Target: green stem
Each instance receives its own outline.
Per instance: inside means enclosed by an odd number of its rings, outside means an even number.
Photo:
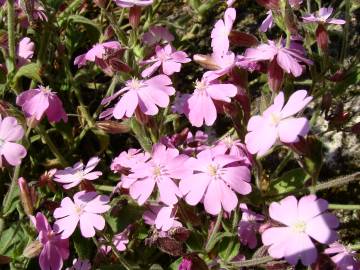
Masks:
[[[7,0],[7,13],[8,33],[8,42],[9,54],[8,69],[9,73],[12,73],[15,69],[15,21],[15,17],[14,0]]]
[[[272,173],[270,178],[272,179],[277,177],[282,171],[291,159],[293,155],[293,152],[291,151],[290,150],[287,154],[282,160],[273,173]]]
[[[131,265],[126,261],[118,251],[114,244],[112,242],[105,234],[102,234],[102,236],[107,242],[107,244],[111,246],[113,252],[118,259],[119,261],[123,266],[126,270],[131,270],[133,269]]]
[[[360,250],[360,244],[354,244],[356,245],[351,245],[349,246],[351,250],[357,251],[355,250]]]
[[[78,10],[80,5],[82,4],[83,0],[73,0],[69,6],[59,15],[59,20],[58,20],[60,25],[62,24],[63,20],[66,20],[69,14],[70,13],[76,10]]]
[[[17,186],[17,181],[19,177],[20,173],[20,165],[17,165],[14,170],[13,176],[12,178],[10,187],[4,199],[3,206],[4,216],[6,216],[9,209],[10,209],[13,195]]]
[[[328,208],[330,209],[337,210],[360,210],[360,205],[352,205],[336,204],[329,204]]]
[[[122,29],[121,31],[121,29],[116,21],[116,20],[112,13],[108,12],[105,8],[102,8],[102,10],[109,21],[111,26],[112,26],[114,30],[117,37],[121,43],[125,46],[129,45],[128,44],[128,39],[126,36],[126,35]]]
[[[80,108],[81,114],[85,119],[87,123],[87,125],[91,128],[95,126],[94,120],[92,118],[90,114],[87,109],[87,107],[84,102],[81,95],[80,91],[78,87],[73,87],[73,88],[75,95],[77,98],[80,105]]]
[[[37,128],[36,126],[36,130],[48,146],[53,154],[58,160],[63,167],[67,167],[68,166],[68,162],[66,160],[57,148],[50,137],[46,132],[44,128],[40,125]]]
[[[214,227],[211,233],[205,248],[206,252],[209,253],[213,247],[214,246],[213,242],[220,227],[222,219],[223,214],[223,210],[221,209],[220,213],[218,214],[216,222]]]
[[[343,39],[340,57],[340,62],[342,63],[344,60],[346,56],[349,43],[349,32],[351,16],[350,12],[351,6],[351,1],[349,0],[345,0],[345,5],[346,23],[344,29]]]
[[[247,260],[239,262],[230,262],[229,264],[233,266],[237,267],[237,269],[241,268],[242,267],[249,267],[258,265],[267,263],[275,260],[273,258],[269,256],[264,256],[266,257],[262,257],[254,259]]]
[[[255,164],[257,172],[256,175],[255,179],[256,185],[259,191],[262,192],[261,184],[263,172],[263,168],[261,163],[260,160],[256,159],[255,160]]]

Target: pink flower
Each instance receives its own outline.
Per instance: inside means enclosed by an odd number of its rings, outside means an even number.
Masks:
[[[74,259],[73,262],[73,266],[65,269],[67,270],[91,270],[91,264],[89,260],[87,259]]]
[[[61,239],[60,236],[55,234],[48,222],[46,218],[41,212],[36,214],[36,217],[30,215],[30,220],[36,228],[39,234],[38,237],[39,240],[43,246],[42,250],[39,257],[39,264],[41,269],[44,270],[50,269],[54,270],[58,270],[62,269],[63,264],[63,260],[66,260],[69,256],[69,243],[68,239]]]
[[[200,130],[198,130],[194,133],[190,132],[188,132],[187,137],[185,142],[186,146],[183,152],[188,155],[191,156],[200,152],[210,147],[207,145],[209,137],[208,134],[207,134]]]
[[[339,224],[335,215],[327,212],[328,204],[324,199],[319,199],[314,195],[303,196],[299,201],[293,196],[289,196],[279,202],[274,202],[270,204],[269,211],[270,218],[282,224],[280,227],[272,227],[265,230],[262,234],[263,245],[270,246],[268,250],[271,257],[276,258],[284,258],[289,264],[296,265],[299,259],[307,266],[315,262],[317,257],[317,251],[312,239],[324,244],[329,244],[333,242],[337,239],[337,234],[334,230]]]
[[[267,44],[262,44],[255,48],[251,48],[247,49],[245,53],[245,57],[251,61],[265,61],[267,60],[271,62],[273,61],[284,70],[287,74],[293,74],[296,78],[302,74],[303,70],[299,63],[302,62],[311,65],[313,61],[307,59],[296,50],[289,48],[284,47],[281,41],[276,44],[274,41],[269,40]]]
[[[225,11],[224,18],[217,21],[211,33],[211,38],[212,40],[211,45],[213,49],[213,52],[217,54],[224,54],[228,52],[229,50],[229,41],[228,37],[231,31],[234,22],[236,18],[236,10],[233,8],[229,8]]]
[[[78,162],[72,167],[68,167],[63,170],[58,170],[55,175],[54,181],[64,184],[63,186],[66,190],[76,186],[82,182],[80,181],[87,180],[94,180],[98,178],[103,174],[99,171],[93,171],[97,165],[101,160],[97,157],[92,157],[85,166],[82,162]]]
[[[56,92],[54,92],[48,87],[39,86],[39,88],[27,90],[22,93],[17,97],[16,102],[17,105],[22,107],[22,110],[27,118],[32,118],[35,120],[40,121],[45,114],[50,122],[58,122],[62,119],[66,123],[68,119],[66,112],[64,110],[63,105],[61,101],[57,96]]]
[[[95,236],[95,229],[99,230],[103,230],[105,226],[105,219],[100,214],[107,212],[110,208],[109,204],[109,197],[104,195],[99,195],[95,192],[90,192],[82,191],[75,194],[72,201],[68,196],[61,201],[60,207],[55,209],[54,216],[57,220],[54,224],[54,228],[57,233],[61,233],[61,238],[64,239],[68,238],[72,235],[76,228],[78,223],[80,222],[80,226],[81,234],[87,238]]]
[[[18,124],[16,118],[12,117],[5,117],[3,120],[0,115],[0,167],[4,167],[4,158],[7,163],[13,166],[17,166],[21,163],[21,159],[25,157],[27,153],[25,147],[20,144],[14,142],[21,140],[24,135],[24,131],[21,125]]]
[[[149,210],[144,212],[143,217],[145,223],[149,225],[153,225],[157,228],[156,229],[160,230],[164,232],[177,227],[182,227],[182,225],[178,220],[177,222],[175,214],[176,210],[173,206],[172,206],[150,205]]]
[[[232,84],[222,84],[215,82],[211,83],[207,80],[203,78],[201,81],[197,81],[195,86],[195,90],[192,95],[188,100],[188,106],[189,110],[188,117],[190,122],[193,126],[200,127],[205,123],[208,127],[209,126],[213,125],[217,117],[217,111],[213,100],[217,100],[229,103],[231,100],[230,98],[235,96],[237,93],[237,87]]]
[[[230,212],[236,207],[238,200],[235,192],[244,195],[251,193],[250,177],[251,178],[249,167],[238,164],[238,157],[227,155],[217,155],[209,149],[207,149],[199,153],[196,158],[190,158],[186,165],[193,169],[193,174],[181,180],[179,184],[179,187],[184,196],[187,203],[191,205],[195,205],[203,200],[205,211],[213,215],[217,215],[220,211],[222,207],[226,212]]]
[[[231,73],[231,72],[234,68],[237,62],[236,63],[237,58],[236,58],[234,53],[230,51],[227,52],[222,54],[216,53],[216,52],[212,54],[210,58],[208,59],[211,64],[209,67],[211,70],[206,72],[203,76],[206,80],[211,81],[212,81],[225,75],[227,75]]]
[[[115,4],[123,8],[129,8],[135,6],[143,7],[146,6],[151,5],[153,4],[153,0],[114,0]]]
[[[87,53],[77,56],[74,61],[74,65],[77,65],[79,68],[83,66],[88,62],[93,62],[101,68],[106,74],[111,75],[117,71],[122,71],[126,72],[130,71],[130,67],[120,60],[125,50],[126,49],[122,48],[120,43],[116,41],[109,41],[103,43],[94,45]]]
[[[330,17],[333,12],[333,8],[331,7],[327,8],[320,8],[320,10],[314,14],[310,14],[302,17],[304,21],[302,22],[307,23],[311,23],[315,22],[325,24],[332,24],[341,25],[346,23],[346,21],[344,20],[338,19],[334,19],[330,18]]]
[[[144,34],[142,39],[144,43],[150,46],[160,43],[161,40],[163,40],[167,42],[171,42],[174,40],[174,36],[169,32],[167,28],[160,26],[153,26],[145,33]]]
[[[180,115],[183,114],[188,114],[189,110],[187,104],[188,98],[192,95],[188,94],[184,94],[176,93],[176,95],[172,106],[171,107],[173,113],[176,113]]]
[[[284,95],[282,91],[275,97],[274,104],[264,111],[262,115],[258,115],[251,117],[246,128],[250,132],[245,135],[245,141],[248,151],[252,154],[257,154],[258,156],[262,156],[275,144],[278,139],[284,143],[293,143],[299,141],[298,136],[305,136],[308,132],[310,128],[308,120],[304,117],[297,118],[292,117],[297,113],[303,109],[312,100],[312,96],[307,96],[306,90],[298,90],[291,95],[285,106],[284,105]]]
[[[262,23],[259,29],[262,32],[268,32],[266,31],[272,28],[274,23],[273,24],[273,19],[272,12],[270,9],[267,13],[268,16],[265,19]]]
[[[226,136],[226,137],[218,141],[214,147],[213,146],[213,151],[217,153],[218,154],[227,154],[229,155],[238,157],[238,160],[251,167],[252,163],[252,158],[250,154],[247,150],[245,145],[240,142],[240,140],[235,140],[230,137],[231,136]]]
[[[129,243],[129,239],[128,236],[129,232],[127,228],[125,230],[119,233],[114,235],[112,239],[112,243],[113,243],[117,250],[121,252],[126,250],[127,247],[125,246]],[[104,254],[108,254],[111,250],[112,249],[111,246],[103,245],[100,247],[100,251],[104,253]]]
[[[238,234],[240,241],[243,245],[246,245],[250,247],[248,248],[254,249],[257,245],[257,239],[256,235],[259,230],[260,226],[260,225],[259,221],[263,221],[265,217],[252,211],[248,209],[247,205],[243,203],[242,202],[239,206],[243,213],[242,212],[242,217],[238,225]]]
[[[26,37],[21,40],[20,41],[17,50],[17,66],[20,67],[30,62],[30,59],[32,59],[34,52],[34,48],[35,46],[31,39],[27,37]]]
[[[155,115],[159,112],[158,107],[164,108],[168,106],[170,100],[169,96],[175,94],[175,90],[172,86],[171,79],[165,75],[158,75],[147,80],[139,80],[135,78],[126,82],[126,86],[113,95],[103,100],[101,104],[103,105],[108,103],[115,99],[122,94],[125,93],[120,99],[110,113],[117,119],[121,119],[125,116],[130,117],[134,114],[135,110],[138,106],[143,113],[147,115]]]
[[[161,65],[162,68],[162,72],[167,75],[171,75],[176,72],[180,72],[181,68],[181,64],[190,62],[191,60],[188,58],[186,53],[182,51],[176,51],[169,43],[164,47],[156,46],[155,51],[156,55],[147,60],[141,62],[141,64],[153,64],[144,70],[141,74],[144,77],[148,77],[152,75]]]
[[[132,168],[137,164],[142,162],[146,162],[150,157],[149,153],[144,152],[143,153],[141,149],[136,149],[132,148],[127,151],[128,152],[125,151],[121,152],[112,162],[110,169],[115,172],[123,171],[122,170],[123,168],[127,168],[131,169]]]
[[[360,263],[357,259],[356,256],[356,252],[351,250],[347,248],[343,245],[337,242],[333,242],[335,243],[330,244],[328,248],[324,250],[325,255],[326,254],[334,254],[331,258],[332,260],[337,266],[336,270],[356,270],[360,269]]]
[[[230,7],[234,4],[236,0],[227,0],[226,2],[228,7]]]
[[[175,184],[174,180],[182,178],[189,174],[189,170],[183,166],[188,158],[186,155],[179,155],[179,151],[177,149],[169,148],[161,144],[154,144],[150,160],[138,164],[132,168],[133,173],[129,175],[127,180],[131,184],[124,182],[124,186],[129,186],[129,192],[131,197],[138,202],[139,205],[143,205],[153,192],[155,185],[158,187],[160,195],[160,201],[161,201],[168,205],[172,205],[176,203],[181,195],[177,185]]]

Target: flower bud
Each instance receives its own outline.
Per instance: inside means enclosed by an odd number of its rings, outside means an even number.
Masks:
[[[193,56],[193,60],[197,63],[201,65],[203,67],[207,69],[214,70],[221,68],[216,64],[211,56],[212,55],[208,55],[196,54]]]
[[[52,180],[57,170],[56,169],[52,169],[49,171],[47,171],[43,174],[40,177],[38,184],[39,187],[45,187],[45,186],[49,187],[52,192],[56,192],[56,189],[53,181]]]
[[[33,213],[34,208],[33,207],[35,202],[34,198],[32,198],[31,194],[30,189],[26,181],[23,177],[21,177],[18,179],[18,183],[20,191],[20,196],[21,200],[24,210],[27,215],[32,215]]]
[[[110,120],[105,120],[103,121],[97,121],[95,124],[96,127],[110,134],[117,134],[128,133],[130,130],[129,126],[126,123],[122,122],[118,122]]]
[[[281,89],[283,83],[284,73],[282,69],[278,64],[275,57],[270,63],[268,67],[268,83],[271,90],[276,93]]]
[[[135,29],[139,25],[141,16],[141,7],[134,5],[136,6],[131,7],[129,11],[129,22],[132,27],[133,28]]]
[[[23,254],[23,256],[30,259],[38,256],[41,252],[43,248],[43,247],[42,243],[38,240],[36,240],[32,242],[24,249]]]
[[[319,24],[316,30],[316,39],[318,47],[320,48],[323,53],[327,52],[329,41],[329,39],[327,31],[324,25],[323,24]]]

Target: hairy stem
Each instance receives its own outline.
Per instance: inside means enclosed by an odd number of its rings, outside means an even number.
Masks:
[[[360,205],[352,205],[336,204],[329,204],[328,208],[330,209],[339,210],[360,210]]]
[[[238,269],[242,267],[249,267],[258,265],[267,263],[275,260],[272,257],[268,256],[264,256],[266,257],[262,257],[248,260],[237,262],[230,262],[229,264],[236,267]]]
[[[16,62],[15,61],[15,53],[16,55],[15,48],[15,15],[14,4],[14,0],[7,0],[7,12],[8,40],[9,58],[8,65],[8,69],[9,73],[13,72],[15,69]]]
[[[113,252],[118,259],[119,261],[126,270],[131,270],[133,269],[131,265],[124,259],[115,246],[109,238],[104,234],[102,234],[103,238],[106,240],[108,245],[110,245]]]
[[[217,217],[217,219],[214,227],[211,233],[205,248],[206,252],[210,252],[214,245],[213,242],[220,227],[222,219],[223,214],[223,210],[221,210]]]

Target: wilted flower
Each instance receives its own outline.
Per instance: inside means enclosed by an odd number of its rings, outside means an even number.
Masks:
[[[2,118],[0,115],[0,167],[4,167],[4,158],[7,163],[13,166],[19,165],[21,163],[21,159],[25,157],[27,153],[25,147],[20,144],[16,143],[17,141],[21,140],[24,135],[24,131],[21,125],[18,124],[16,118],[12,117],[8,117]]]
[[[189,156],[183,155],[179,155],[179,151],[176,149],[170,148],[158,143],[153,146],[151,157],[148,161],[138,163],[132,167],[132,173],[128,176],[124,182],[124,186],[129,186],[129,192],[132,198],[136,200],[141,205],[145,203],[145,202],[153,192],[155,185],[158,187],[161,201],[168,205],[172,205],[176,203],[181,195],[177,185],[175,184],[174,179],[180,179],[189,174],[189,172],[184,165]]]
[[[216,216],[220,212],[222,207],[226,212],[230,212],[236,207],[238,200],[235,191],[240,194],[245,195],[251,193],[250,176],[250,171],[248,167],[238,163],[238,158],[230,155],[218,155],[209,149],[208,149],[198,153],[196,159],[191,157],[185,165],[193,170],[193,174],[181,180],[179,186],[186,202],[191,205],[195,205],[201,201],[203,201],[206,212]]]
[[[143,217],[145,223],[149,225],[153,225],[159,230],[163,231],[167,231],[171,229],[171,228],[182,227],[182,224],[178,221],[176,220],[175,213],[176,208],[173,206],[149,205],[149,210],[144,212]]]
[[[54,180],[55,181],[63,184],[64,189],[69,189],[78,185],[84,180],[94,180],[98,178],[102,175],[102,171],[93,171],[100,161],[99,157],[92,157],[85,166],[82,162],[78,162],[72,167],[68,167],[63,170],[59,170],[55,173]]]
[[[103,230],[105,226],[105,219],[100,214],[107,212],[110,208],[109,204],[109,197],[105,195],[99,195],[95,192],[90,192],[82,191],[75,194],[72,201],[69,197],[65,197],[61,202],[60,207],[55,209],[54,216],[57,220],[54,224],[54,229],[57,233],[61,233],[61,238],[64,239],[68,238],[72,235],[76,228],[78,223],[80,222],[80,226],[81,234],[87,238],[95,236],[95,229],[99,230]]]
[[[158,107],[166,108],[170,102],[169,96],[175,94],[175,90],[172,86],[171,79],[165,75],[158,75],[146,80],[141,80],[134,78],[126,82],[126,86],[113,95],[102,100],[101,104],[104,105],[109,103],[113,100],[118,98],[121,94],[125,93],[116,104],[114,108],[109,109],[106,111],[106,115],[111,114],[117,119],[121,119],[125,116],[128,117],[132,117],[138,105],[142,113],[149,115],[156,115],[159,111]]]
[[[232,84],[222,84],[215,82],[210,83],[209,81],[204,78],[200,81],[197,81],[196,83],[194,92],[191,97],[187,100],[189,112],[188,115],[189,120],[193,126],[200,127],[205,123],[208,127],[209,126],[213,125],[217,117],[217,111],[213,100],[217,100],[229,103],[231,100],[230,98],[235,96],[237,92],[237,87]]]
[[[329,244],[337,240],[337,234],[334,230],[339,224],[338,220],[335,215],[327,212],[328,205],[327,201],[318,198],[314,195],[303,196],[299,201],[293,196],[289,196],[279,202],[272,202],[269,208],[269,214],[272,219],[281,223],[281,227],[272,227],[265,230],[262,234],[262,240],[264,245],[270,246],[268,250],[269,254],[274,258],[284,258],[289,264],[296,265],[299,259],[306,266],[315,262],[317,257],[317,250],[312,240],[313,239],[323,244]]]
[[[27,118],[31,118],[31,120],[40,121],[45,114],[50,122],[58,122],[62,119],[66,123],[68,119],[66,112],[64,110],[62,102],[57,95],[56,92],[54,92],[48,87],[39,86],[39,88],[33,89],[28,90],[23,92],[17,96],[16,103],[19,106],[21,106],[24,113]]]
[[[174,36],[169,32],[167,28],[160,26],[153,26],[145,33],[144,34],[142,39],[144,43],[150,46],[154,45],[158,43],[163,40],[167,42],[171,42],[174,40]]]
[[[21,39],[18,45],[17,50],[17,66],[20,67],[30,62],[30,59],[32,59],[34,52],[34,48],[35,46],[31,39],[27,37]]]
[[[324,253],[327,254],[332,255],[331,259],[337,266],[336,270],[355,270],[360,269],[360,262],[356,257],[356,252],[352,250],[337,242],[333,242],[335,243],[330,244],[328,248],[324,250]]]
[[[252,211],[248,209],[247,205],[243,203],[239,205],[242,212],[242,217],[238,225],[238,234],[240,241],[243,245],[247,245],[249,248],[254,249],[257,245],[257,234],[261,225],[260,222],[264,220],[264,216],[263,216]]]
[[[274,104],[264,111],[262,115],[257,115],[250,118],[247,127],[248,132],[245,138],[245,142],[248,150],[251,154],[256,154],[260,156],[264,155],[276,142],[278,139],[284,143],[293,143],[299,141],[298,136],[305,136],[308,132],[310,128],[308,120],[304,117],[296,118],[292,116],[299,112],[312,100],[312,96],[307,96],[306,90],[298,90],[291,95],[284,107],[284,95],[282,91],[275,97]]]
[[[145,69],[141,74],[144,77],[148,77],[152,75],[161,65],[162,68],[162,72],[167,75],[171,75],[176,72],[180,72],[181,68],[181,64],[187,63],[191,61],[187,56],[186,52],[181,51],[177,51],[169,44],[164,47],[156,46],[155,51],[156,55],[147,60],[141,62],[141,64],[151,64],[151,66]]]
[[[30,219],[38,232],[39,233],[38,238],[43,246],[42,250],[39,257],[39,265],[42,270],[46,270],[51,269],[58,270],[62,269],[63,264],[63,260],[66,260],[69,256],[69,243],[68,239],[61,239],[60,236],[55,234],[51,227],[46,218],[41,212],[36,214],[36,217],[32,216],[31,215]]]

